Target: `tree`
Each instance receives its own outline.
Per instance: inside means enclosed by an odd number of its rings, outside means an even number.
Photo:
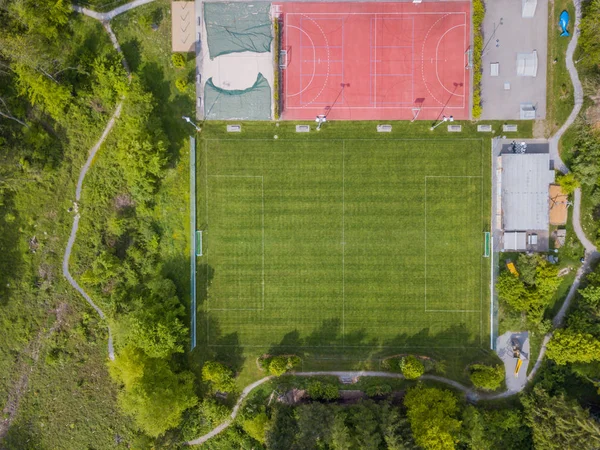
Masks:
[[[583,62],[589,67],[600,65],[600,0],[593,0],[585,7],[585,13],[581,21],[580,28],[581,32],[580,43],[584,55]]]
[[[350,450],[352,447],[352,440],[349,427],[346,425],[343,414],[338,413],[335,417],[331,432],[331,445],[334,450]]]
[[[17,86],[21,95],[26,95],[33,105],[38,105],[57,121],[63,120],[65,109],[69,103],[71,98],[70,90],[65,86],[59,84],[41,73],[21,64],[16,64],[14,68],[17,78]]]
[[[318,381],[312,381],[307,388],[307,392],[312,399],[319,400],[321,399],[326,400],[334,400],[339,398],[339,389],[337,385],[330,383]]]
[[[479,388],[492,391],[500,388],[505,378],[505,371],[502,365],[489,366],[481,364],[475,364],[469,367],[469,375],[473,385]]]
[[[270,423],[269,419],[265,412],[262,412],[251,418],[245,419],[242,423],[242,427],[247,434],[254,439],[264,445],[266,438],[266,432],[268,431]]]
[[[424,366],[422,362],[414,356],[410,355],[405,357],[401,359],[400,368],[402,373],[406,379],[416,379],[423,375],[424,371]]]
[[[450,391],[434,388],[425,388],[421,385],[409,390],[404,400],[404,404],[407,409],[407,415],[410,422],[414,437],[417,444],[427,450],[443,450],[455,448],[454,441],[462,423],[455,418],[459,410],[456,397]]]
[[[600,360],[600,340],[588,333],[583,333],[577,332],[569,328],[556,331],[552,339],[547,346],[547,357],[553,360],[560,365],[564,365],[568,363],[582,362],[587,363]]]
[[[502,271],[499,276],[496,285],[500,299],[504,301],[511,309],[518,311],[522,311],[526,309],[528,305],[527,291],[519,278],[507,271]]]
[[[568,173],[563,175],[559,175],[556,181],[561,187],[564,193],[568,195],[572,194],[579,185],[579,183],[575,177],[575,175],[572,171]]]
[[[597,421],[590,417],[589,412],[575,402],[566,400],[563,394],[550,395],[538,385],[534,387],[533,393],[522,398],[522,402],[525,407],[527,421],[533,432],[533,438],[536,448],[545,449],[573,449],[590,450],[600,448],[600,426]]]
[[[302,405],[297,410],[297,417],[298,431],[295,440],[295,444],[293,448],[300,450],[312,450],[323,446],[331,441],[331,431],[334,421],[334,410],[328,405],[317,403],[310,403],[312,404]]]
[[[232,370],[218,362],[207,361],[202,368],[202,380],[205,382],[210,383],[212,389],[223,392],[231,392],[235,390],[235,386]]]
[[[156,437],[165,433],[168,429],[176,427],[180,424],[183,412],[196,404],[198,400],[194,392],[194,377],[192,373],[188,372],[175,373],[165,359],[149,358],[140,350],[128,345],[109,365],[111,375],[124,386],[118,393],[118,402],[125,413],[133,417],[137,425],[149,436]]]
[[[300,363],[300,358],[296,356],[287,356],[276,356],[271,358],[268,363],[268,372],[272,375],[276,376],[280,376],[295,366]]]

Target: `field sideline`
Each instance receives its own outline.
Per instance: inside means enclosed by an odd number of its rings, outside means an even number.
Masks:
[[[203,230],[203,256],[198,258],[198,271],[201,317],[198,321],[198,337],[209,347],[231,346],[231,337],[242,348],[270,349],[299,348],[349,352],[353,349],[453,348],[486,347],[489,328],[489,260],[484,257],[484,232],[489,230],[490,165],[488,144],[481,139],[411,140],[329,139],[325,140],[281,139],[204,139],[197,152],[198,228]]]

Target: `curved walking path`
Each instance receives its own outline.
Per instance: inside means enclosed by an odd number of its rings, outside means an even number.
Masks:
[[[137,0],[118,7],[110,11],[105,13],[97,12],[93,10],[76,5],[72,6],[73,10],[77,12],[93,18],[102,22],[107,22],[111,20],[118,15],[119,15],[137,7],[153,2],[155,0]]]
[[[584,96],[583,89],[573,60],[573,56],[576,49],[580,32],[579,26],[582,14],[581,4],[581,0],[573,0],[575,8],[575,18],[573,36],[567,47],[566,56],[566,64],[574,89],[574,107],[566,121],[554,135],[549,139],[550,155],[555,164],[555,169],[567,174],[569,170],[563,162],[560,156],[559,147],[560,139],[566,131],[575,121],[582,107]]]
[[[152,0],[137,0],[128,4],[115,9],[107,13],[99,13],[77,6],[73,6],[74,10],[94,18],[103,22],[104,27],[109,36],[114,48],[122,57],[122,64],[130,80],[131,78],[131,73],[127,62],[116,37],[108,21],[117,15],[136,7],[154,1]],[[64,276],[74,289],[78,291],[81,295],[96,312],[102,320],[106,321],[106,316],[101,309],[83,289],[71,275],[69,269],[69,264],[73,246],[75,241],[81,216],[78,210],[77,204],[75,204],[75,214],[70,234],[63,258],[62,268]],[[109,120],[99,139],[90,150],[86,161],[80,171],[76,188],[75,197],[76,202],[80,202],[84,179],[92,164],[97,153],[120,116],[124,100],[120,100],[113,114]],[[109,324],[107,322],[108,338],[108,356],[110,360],[114,360],[115,356],[112,332]]]
[[[72,250],[78,229],[80,218],[80,213],[76,211],[73,221],[72,228],[63,258],[63,265],[62,263],[63,274],[70,284],[74,288],[81,294],[91,307],[95,310],[102,320],[106,320],[105,314],[94,302],[71,275],[69,269],[69,263]],[[90,168],[99,149],[114,126],[116,120],[120,115],[122,107],[122,100],[118,105],[97,143],[92,148],[89,153],[88,157],[80,172],[76,189],[76,201],[80,201],[84,178]],[[113,340],[110,326],[107,325],[108,331],[108,355],[111,360],[115,359]]]

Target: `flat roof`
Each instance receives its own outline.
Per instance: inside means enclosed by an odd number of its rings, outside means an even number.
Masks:
[[[195,49],[195,32],[196,30],[194,25],[195,11],[195,2],[175,1],[171,3],[172,29],[172,52],[193,52]]]
[[[548,153],[534,153],[516,154],[508,153],[502,155],[502,198],[503,228],[508,231],[547,230],[549,225],[549,186],[554,180],[554,171],[550,169],[550,159]]]

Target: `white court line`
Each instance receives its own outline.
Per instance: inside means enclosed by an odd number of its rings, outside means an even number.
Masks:
[[[466,29],[466,24],[460,24],[448,29],[438,40],[436,47],[435,59],[436,63],[436,76],[440,85],[449,93],[456,96],[464,97],[464,95],[454,93],[446,88],[442,82],[439,76],[438,70],[438,66],[439,58],[438,59],[439,46],[441,42],[445,35],[454,29],[460,27],[465,27]],[[463,89],[467,89],[463,82]],[[463,80],[464,78],[464,71],[463,69]],[[464,106],[464,100],[463,102],[463,108]]]
[[[348,13],[342,12],[318,12],[284,13],[287,15],[304,15],[308,14],[313,15],[337,15],[341,16],[364,15],[382,16],[391,15],[409,15],[413,16],[426,15],[454,15],[467,14],[463,11],[447,12],[439,11],[437,12],[352,12]]]
[[[317,95],[309,102],[302,106],[308,106],[316,100],[320,96],[327,85],[330,69],[330,52],[328,40],[326,35],[319,24],[313,19],[305,14],[301,14],[306,18],[314,23],[319,29],[324,38],[327,50],[327,69],[326,78],[321,89]]]
[[[296,26],[291,25],[287,25],[288,28],[293,28],[298,30],[304,33],[308,38],[311,44],[313,51],[313,71],[311,79],[307,86],[299,92],[292,94],[286,94],[286,97],[293,97],[302,94],[305,90],[309,88],[312,83],[313,82],[316,70],[316,51],[313,40],[308,33],[303,29]],[[287,32],[286,34],[286,43],[287,41]],[[286,72],[287,74],[287,69]]]
[[[405,108],[407,109],[411,109],[415,106],[411,105],[401,106],[359,106],[353,107],[347,106],[343,106],[343,109],[401,109]],[[447,106],[443,109],[447,110],[450,109],[456,109],[460,110],[464,109],[464,106]],[[306,106],[286,106],[286,109],[307,109]],[[420,109],[435,109],[439,110],[439,106],[434,106],[436,107],[431,106],[427,107],[424,106]],[[310,108],[318,108],[316,105]],[[297,121],[303,119],[293,119]],[[460,119],[463,120],[469,120],[467,119]]]
[[[433,312],[440,313],[438,312],[460,313],[482,313],[482,302],[483,290],[481,276],[479,277],[480,285],[480,309],[478,310],[469,309],[459,310],[445,310],[435,309],[437,310],[427,309],[427,178],[481,178],[481,190],[480,194],[482,198],[481,205],[481,213],[483,217],[483,175],[475,176],[449,176],[441,175],[439,176],[425,176],[424,203],[425,215],[424,219],[425,224],[424,231],[425,250],[424,255],[425,262],[424,303],[424,312]],[[482,338],[481,335],[482,329],[481,322],[480,324],[480,342]],[[480,157],[482,158],[482,154],[480,152]],[[481,163],[483,164],[483,158]]]
[[[374,66],[374,106],[376,109],[377,105],[377,19],[376,17],[374,21],[375,23],[375,29],[374,50],[374,62],[373,60]]]

